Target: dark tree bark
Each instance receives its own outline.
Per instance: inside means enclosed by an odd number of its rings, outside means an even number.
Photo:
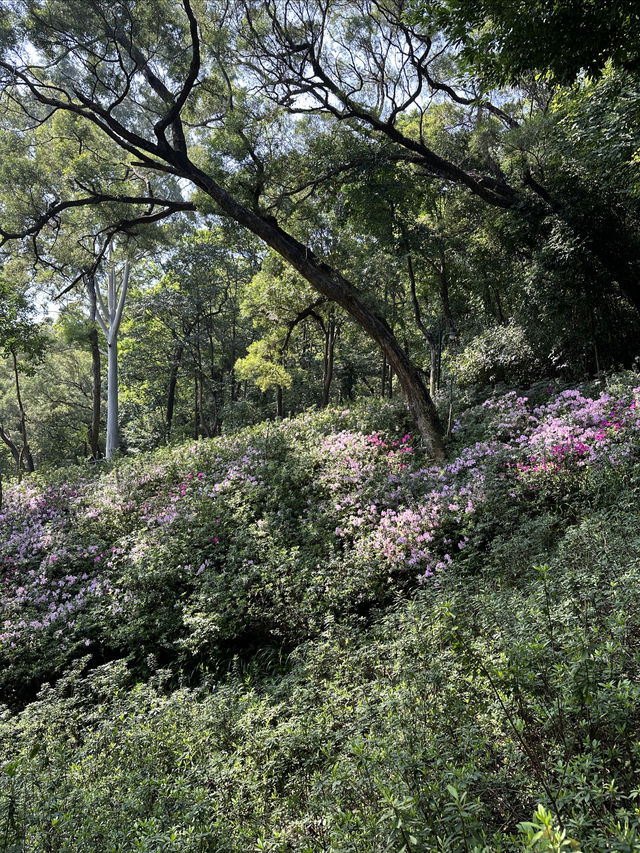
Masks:
[[[330,312],[325,329],[323,368],[321,408],[327,408],[329,401],[331,385],[333,377],[335,348],[336,343],[339,332],[339,328],[334,316]]]
[[[177,347],[175,352],[170,374],[167,393],[166,420],[166,428],[167,440],[169,441],[171,437],[172,425],[174,412],[178,373],[184,350],[184,346],[181,342]]]
[[[0,426],[0,439],[6,444],[10,451],[17,466],[20,461],[20,451],[19,449],[11,437],[11,436],[7,429],[6,431],[1,423]]]
[[[16,393],[20,414],[20,426],[22,443],[17,464],[18,481],[21,482],[23,469],[30,473],[34,472],[34,462],[28,442],[26,426],[26,415],[21,396],[17,358],[15,350],[11,349],[11,353],[13,365]]]

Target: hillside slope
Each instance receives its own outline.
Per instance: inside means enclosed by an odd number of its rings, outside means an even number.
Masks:
[[[377,851],[580,849],[587,851],[640,849],[638,815],[640,620],[638,493],[640,486],[640,376],[629,373],[582,389],[535,388],[529,395],[505,394],[466,411],[456,424],[449,465],[435,468],[422,457],[397,406],[315,414],[129,460],[97,476],[73,470],[11,490],[1,511],[0,687],[5,707],[0,720],[0,850]]]

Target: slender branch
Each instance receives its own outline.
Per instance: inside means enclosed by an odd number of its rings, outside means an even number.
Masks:
[[[128,261],[125,263],[120,286],[120,293],[116,310],[116,316],[118,325],[121,317],[126,298],[128,286],[130,270],[130,265]]]
[[[310,316],[313,316],[317,319],[319,319],[317,314],[315,313],[315,309],[327,301],[325,297],[321,297],[312,304],[298,313],[295,318],[288,323],[288,329],[283,343],[281,347],[281,354],[283,354],[287,349],[291,335],[296,326],[305,319]]]
[[[45,226],[66,210],[81,207],[93,206],[108,203],[114,203],[132,205],[140,205],[145,204],[151,208],[161,205],[172,213],[180,211],[196,211],[196,206],[191,202],[177,201],[149,196],[133,196],[115,195],[103,193],[94,193],[85,197],[58,202],[48,207],[46,211],[39,216],[31,226],[20,231],[11,232],[0,228],[0,247],[10,240],[22,239],[39,234]],[[146,213],[135,219],[122,221],[133,224],[143,221],[157,221],[162,215]]]
[[[192,57],[188,73],[181,90],[175,99],[173,104],[163,119],[155,124],[155,133],[163,133],[166,128],[178,119],[180,112],[193,88],[198,77],[201,59],[200,54],[200,45],[197,22],[189,0],[183,0],[183,6],[189,22],[190,33],[192,48]],[[186,151],[186,146],[182,150]],[[184,135],[181,140],[184,141]]]

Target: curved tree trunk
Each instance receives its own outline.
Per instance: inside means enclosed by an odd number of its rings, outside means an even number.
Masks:
[[[273,221],[257,214],[238,202],[209,176],[189,161],[186,155],[175,154],[174,166],[181,174],[205,191],[227,215],[259,237],[300,273],[317,292],[341,306],[378,345],[397,376],[420,433],[429,444],[436,461],[443,461],[446,457],[442,427],[435,407],[418,369],[404,351],[384,318],[369,307],[364,297],[354,285],[314,255],[312,251],[282,229]]]
[[[9,449],[17,466],[20,460],[20,451],[19,449],[11,437],[10,433],[4,429],[4,425],[0,424],[0,438],[6,445]]]
[[[139,157],[144,167],[160,170],[184,178],[209,196],[226,215],[261,239],[302,275],[316,292],[342,307],[371,339],[378,344],[399,381],[420,433],[429,444],[436,461],[444,460],[446,455],[443,439],[443,430],[433,403],[419,371],[403,350],[385,319],[375,311],[356,287],[338,272],[315,256],[311,250],[282,229],[272,218],[255,212],[238,201],[189,159],[185,134],[180,114],[198,79],[201,63],[198,21],[188,1],[183,6],[189,22],[192,53],[188,72],[179,93],[175,95],[153,70],[148,59],[127,34],[104,21],[104,33],[111,42],[124,48],[135,65],[135,73],[141,75],[156,97],[165,103],[166,109],[160,117],[154,108],[154,141],[144,138],[135,126],[127,127],[111,112],[114,105],[106,110],[103,101],[72,89],[60,95],[61,90],[51,88],[29,72],[17,71],[0,57],[0,65],[21,89],[26,82],[31,96],[54,111],[65,110],[81,115],[96,125],[129,154]],[[398,145],[409,145],[410,153],[420,160],[427,158],[431,172],[464,185],[486,200],[504,207],[512,206],[516,200],[515,193],[494,178],[478,178],[405,137],[393,125],[377,117],[372,121],[376,130],[385,130]],[[157,212],[148,212],[127,222],[127,230],[135,223],[160,221],[177,210],[193,209],[192,203],[172,205]],[[126,287],[123,282],[118,309],[120,315]],[[45,226],[53,214],[47,212],[38,228]],[[121,99],[126,97],[131,83],[130,79]],[[260,194],[255,190],[256,208]],[[166,137],[167,130],[171,135],[171,143]]]

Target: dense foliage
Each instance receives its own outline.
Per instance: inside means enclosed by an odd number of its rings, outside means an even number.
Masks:
[[[4,496],[2,552],[2,776],[0,850],[485,850],[636,849],[640,817],[637,809],[639,570],[637,503],[640,480],[640,376],[630,373],[577,389],[539,384],[526,394],[498,394],[462,412],[454,424],[450,464],[431,466],[406,426],[404,408],[389,404],[312,414],[122,461],[101,474],[72,468],[41,482],[33,477]]]
[[[632,2],[414,0],[212,2],[41,0],[16,0],[0,13],[0,300],[11,316],[20,305],[20,322],[10,329],[0,316],[0,350],[14,353],[0,364],[0,470],[5,474],[103,453],[105,370],[96,323],[110,270],[131,263],[132,281],[119,334],[120,400],[122,451],[151,449],[185,437],[208,437],[277,415],[403,391],[418,430],[443,460],[442,427],[430,403],[456,372],[471,387],[501,382],[525,385],[548,376],[572,382],[635,363],[640,322],[638,15]],[[55,293],[56,324],[41,320]]]
[[[292,853],[385,853],[640,850],[640,656],[638,499],[640,491],[640,121],[638,4],[629,0],[352,0],[11,0],[0,7],[0,853],[215,851]]]

